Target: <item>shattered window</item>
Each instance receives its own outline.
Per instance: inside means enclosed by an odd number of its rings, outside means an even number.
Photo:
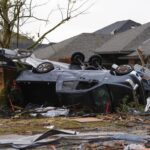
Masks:
[[[78,81],[67,81],[63,82],[63,89],[66,90],[71,90],[75,89],[78,83]]]
[[[68,90],[81,90],[88,89],[98,84],[98,81],[92,80],[94,81],[67,81],[63,82],[63,89]]]
[[[98,81],[86,82],[88,81],[84,82],[86,81],[80,81],[77,86],[76,88],[77,90],[88,89],[98,84]]]

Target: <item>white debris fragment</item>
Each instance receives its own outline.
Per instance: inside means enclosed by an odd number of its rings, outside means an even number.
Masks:
[[[145,107],[145,110],[143,111],[147,112],[150,111],[150,97],[147,98],[147,103]]]
[[[145,148],[143,145],[139,144],[130,144],[126,146],[125,146],[124,150],[148,150],[146,149]]]
[[[67,116],[69,113],[69,109],[63,108],[48,107],[44,108],[38,108],[34,110],[37,112],[33,113],[30,113],[30,116],[35,117],[40,114],[40,116],[47,117],[52,117],[63,116]]]

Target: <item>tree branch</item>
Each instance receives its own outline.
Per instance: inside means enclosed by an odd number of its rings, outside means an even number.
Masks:
[[[21,26],[22,26],[26,23],[29,23],[29,21],[33,21],[37,20],[38,21],[42,21],[48,24],[49,20],[49,16],[56,10],[52,9],[52,10],[48,15],[46,19],[40,18],[34,15],[33,12],[34,9],[44,5],[51,1],[49,0],[46,1],[48,2],[38,5],[37,4],[33,6],[33,0],[29,0],[29,3],[27,3],[27,0],[0,0],[0,27],[1,27],[3,31],[2,36],[0,43],[4,47],[8,47],[10,43],[12,36],[11,36],[14,30]],[[27,48],[30,49],[31,49],[41,42],[46,36],[48,34],[67,21],[80,15],[86,12],[91,6],[89,7],[84,7],[84,11],[82,6],[86,5],[89,0],[67,0],[66,6],[65,8],[61,8],[58,4],[57,10],[60,13],[61,19],[58,23],[48,30],[47,32],[43,33],[41,37],[38,37],[38,39],[34,44]],[[18,34],[20,32],[19,30]]]
[[[24,15],[26,16],[21,16],[19,17],[20,19],[25,18],[32,18],[36,20],[43,21],[47,21],[49,20],[39,18],[31,15]]]
[[[2,48],[4,47],[3,43],[0,38],[0,44]]]
[[[31,49],[38,45],[38,44],[41,40],[45,38],[46,35],[54,30],[62,24],[69,20],[70,18],[69,17],[64,19],[52,28],[43,34],[34,44],[27,48],[28,49],[30,50]]]

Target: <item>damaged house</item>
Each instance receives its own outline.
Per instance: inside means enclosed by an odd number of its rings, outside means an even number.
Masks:
[[[43,59],[47,59],[60,61],[66,58],[68,58],[75,52],[82,52],[85,56],[86,60],[87,59],[92,55],[94,54],[95,50],[96,48],[96,50],[100,48],[108,42],[116,35],[120,33],[122,33],[136,27],[140,26],[141,24],[138,23],[131,20],[122,20],[124,21],[119,21],[105,27],[92,33],[84,33],[73,37],[53,45],[43,48],[37,49],[34,53],[36,57]]]
[[[131,64],[140,63],[140,61],[137,52],[136,53],[137,48],[140,48],[143,52],[143,54],[148,55],[150,54],[149,49],[150,48],[148,43],[150,36],[150,23],[146,23],[146,24],[133,28],[124,32],[120,33],[116,35],[111,39],[107,42],[97,49],[96,48],[95,53],[101,55],[106,66],[110,66],[112,63],[121,64]]]
[[[43,59],[58,60],[56,61],[63,59],[68,58],[75,52],[82,52],[86,57],[87,58],[92,55],[94,54],[93,51],[93,49],[95,49],[99,47],[103,44],[112,37],[110,36],[112,35],[97,35],[94,33],[85,33],[78,35],[68,39],[56,44],[54,44],[50,46],[44,48],[38,49],[34,52],[34,53],[37,58]]]
[[[122,21],[118,21],[101,29],[94,32],[95,34],[108,35],[116,35],[116,34],[124,32],[128,30],[136,27],[141,26],[141,24],[136,22],[132,20],[124,20]]]

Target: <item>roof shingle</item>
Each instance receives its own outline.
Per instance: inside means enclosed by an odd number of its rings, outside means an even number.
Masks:
[[[93,33],[85,33],[81,34],[66,40],[59,43],[55,44],[51,46],[45,47],[47,48],[37,50],[34,52],[37,57],[42,59],[45,58],[58,60],[60,58],[69,57],[75,52],[80,52],[84,53],[86,57],[88,57],[92,55],[93,53],[94,55],[93,50],[99,47],[105,42],[112,37],[109,35],[97,35]]]
[[[120,33],[116,35],[111,39],[103,45],[95,50],[95,52],[100,54],[113,53],[128,53],[133,51],[141,45],[141,43],[142,43],[150,37],[150,23],[148,23],[141,26],[134,28],[122,33]]]
[[[128,30],[134,27],[140,26],[142,24],[133,21],[131,20],[122,20],[124,21],[119,21],[105,27],[97,31],[95,31],[95,34],[114,34],[123,32]]]

